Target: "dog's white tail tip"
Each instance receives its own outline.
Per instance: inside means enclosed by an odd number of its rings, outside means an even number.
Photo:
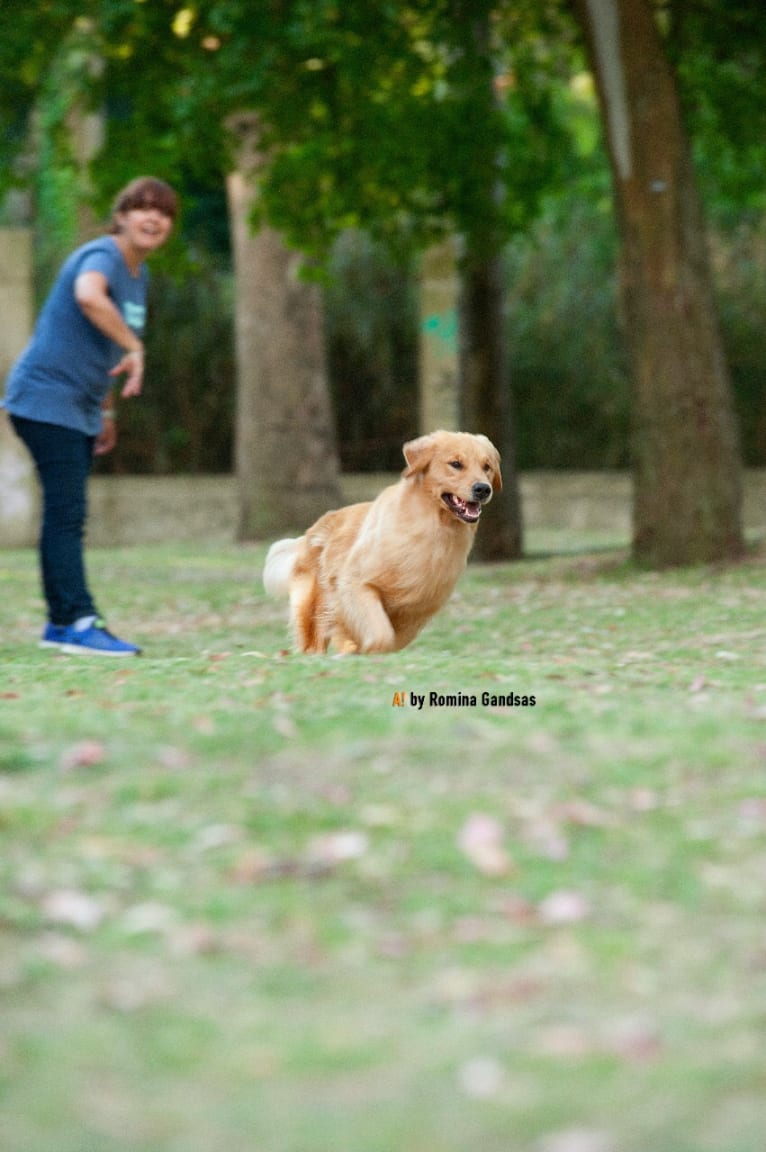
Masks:
[[[287,538],[275,542],[271,546],[267,554],[263,572],[263,583],[266,593],[271,596],[280,597],[286,597],[289,593],[289,585],[296,558],[298,548],[302,538]]]

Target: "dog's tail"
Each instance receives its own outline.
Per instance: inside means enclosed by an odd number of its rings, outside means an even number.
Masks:
[[[290,581],[296,559],[298,550],[302,542],[303,537],[278,540],[272,544],[267,555],[263,572],[263,584],[267,594],[277,597],[288,597]]]

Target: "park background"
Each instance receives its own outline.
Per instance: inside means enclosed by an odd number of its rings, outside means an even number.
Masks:
[[[765,268],[763,15],[759,3],[610,1],[583,4],[265,0],[48,2],[35,6],[4,0],[0,9],[0,102],[4,177],[3,358],[17,351],[62,255],[104,221],[113,192],[140,170],[172,180],[185,211],[173,247],[154,264],[145,396],[120,408],[120,447],[94,478],[92,573],[116,617],[146,648],[142,660],[108,668],[36,651],[41,605],[34,567],[34,509],[21,500],[27,537],[0,552],[0,1098],[5,1142],[17,1152],[326,1152],[456,1152],[477,1146],[502,1152],[761,1152],[765,1125],[763,868],[766,860],[763,426]],[[399,468],[401,443],[436,418],[479,426],[502,445],[512,501],[492,503],[480,528],[480,550],[448,607],[405,653],[367,661],[291,655],[285,619],[258,584],[267,542],[342,496],[368,494]],[[534,696],[535,705],[395,706],[405,693]],[[7,437],[0,447],[3,518],[33,485]],[[624,179],[628,138],[641,180]]]
[[[652,236],[652,201],[629,210],[619,179],[607,84],[592,73],[594,28],[565,4],[394,6],[314,4],[182,5],[147,4],[54,5],[39,13],[4,4],[3,93],[5,220],[11,231],[30,229],[33,269],[24,286],[38,304],[65,253],[103,224],[114,190],[138,171],[156,171],[178,186],[185,207],[176,243],[155,264],[147,366],[149,385],[140,405],[123,405],[119,448],[98,468],[115,474],[236,474],[239,535],[242,539],[275,535],[287,519],[302,527],[337,493],[339,473],[399,470],[403,440],[443,423],[482,426],[503,452],[508,482],[478,549],[510,559],[524,550],[516,472],[571,469],[634,470],[636,506],[680,544],[641,545],[642,523],[635,525],[638,558],[659,563],[708,559],[738,550],[737,533],[684,544],[687,523],[737,519],[737,469],[763,467],[766,450],[762,397],[765,254],[759,11],[749,5],[730,15],[717,4],[657,5],[655,39],[644,47],[634,12],[621,14],[630,31],[625,67],[652,76],[664,60],[673,84],[630,90],[631,106],[656,105],[657,121],[631,124],[652,189],[672,185],[664,234]],[[25,335],[6,308],[6,364]],[[675,315],[684,317],[673,346],[652,348]],[[713,427],[713,436],[685,437],[689,413]],[[17,243],[4,263],[19,278],[23,259]],[[728,405],[735,410],[739,444],[730,442]],[[673,141],[661,126],[682,119]],[[675,303],[662,285],[681,285]],[[686,154],[695,162],[689,194]]]

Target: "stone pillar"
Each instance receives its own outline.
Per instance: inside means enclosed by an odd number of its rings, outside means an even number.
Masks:
[[[459,425],[459,374],[458,307],[459,285],[456,261],[456,241],[451,238],[427,250],[423,255],[420,278],[420,432],[427,433],[438,429],[457,430]]]
[[[5,379],[13,362],[25,345],[31,333],[34,313],[32,269],[32,237],[29,228],[0,228],[0,394],[4,393]],[[0,547],[19,547],[33,545],[36,534],[37,510],[37,493],[31,461],[9,424],[5,411],[0,409]]]

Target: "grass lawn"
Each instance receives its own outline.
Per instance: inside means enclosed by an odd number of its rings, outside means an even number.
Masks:
[[[533,558],[516,565],[471,566],[447,609],[402,654],[370,658],[307,658],[289,654],[284,611],[259,588],[263,548],[93,550],[90,575],[115,631],[146,646],[139,661],[90,660],[37,650],[41,611],[33,552],[0,552],[0,1146],[17,1152],[763,1152],[766,1129],[766,548],[732,569],[640,574],[616,550]]]

